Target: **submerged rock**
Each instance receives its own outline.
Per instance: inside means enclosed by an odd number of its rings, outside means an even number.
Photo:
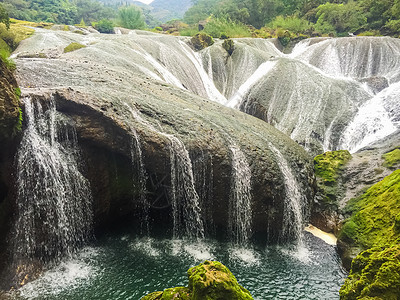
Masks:
[[[187,288],[183,287],[168,289],[161,292],[156,292],[143,297],[141,300],[154,300],[158,299],[163,300],[171,299],[194,300],[213,300],[217,299],[222,300],[249,300],[253,299],[250,293],[238,283],[235,277],[226,266],[216,261],[205,261],[205,262],[188,270],[189,285]]]

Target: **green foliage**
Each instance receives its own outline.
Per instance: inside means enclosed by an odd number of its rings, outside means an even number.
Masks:
[[[67,47],[64,48],[64,53],[72,52],[73,51],[86,47],[86,46],[79,43],[73,42],[74,43],[70,43]]]
[[[350,2],[346,4],[327,3],[319,6],[316,10],[317,24],[316,22],[315,29],[320,32],[325,33],[337,32],[342,33],[353,32],[365,25],[367,22],[366,18],[358,8],[356,2]]]
[[[2,5],[0,3],[0,23],[6,24],[5,25],[8,30],[10,26],[10,20],[8,14]]]
[[[101,33],[113,33],[114,31],[114,25],[112,21],[107,19],[103,19],[98,22],[94,24],[94,28],[100,32]]]
[[[213,40],[212,36],[209,35],[203,32],[196,34],[191,40],[191,41],[193,45],[196,50],[201,50],[214,44],[214,40]]]
[[[400,294],[400,245],[389,248],[384,248],[378,247],[370,249],[359,254],[353,261],[351,271],[343,286],[340,288],[340,299],[344,300],[363,299],[371,299],[396,300]]]
[[[229,55],[233,55],[232,54],[235,48],[234,43],[232,39],[225,39],[222,45],[223,48],[227,51]]]
[[[132,29],[143,29],[146,27],[146,23],[144,22],[144,18],[141,10],[139,7],[132,5],[127,7],[123,7],[119,9],[118,21],[120,26],[125,28]]]
[[[369,31],[365,31],[358,34],[358,36],[381,36],[381,33],[377,30],[371,30]]]
[[[360,246],[366,249],[377,246],[390,246],[400,242],[400,235],[396,229],[395,221],[400,213],[400,170],[396,170],[391,174],[378,183],[369,188],[366,193],[360,197],[349,202],[346,208],[352,215],[344,224],[339,236],[340,239],[348,243]]]
[[[311,25],[309,21],[299,18],[296,16],[291,16],[285,17],[281,16],[277,16],[272,22],[268,24],[268,27],[270,27],[273,29],[281,28],[296,33],[301,33],[306,31],[310,29]]]
[[[194,36],[199,33],[199,31],[197,27],[198,26],[188,26],[190,27],[180,29],[179,32],[181,36]]]
[[[251,33],[247,26],[242,23],[234,21],[230,19],[225,17],[219,18],[213,18],[206,24],[204,28],[204,32],[210,35],[215,38],[220,38],[222,32],[228,36],[232,38],[247,37],[252,37]]]
[[[386,154],[385,154],[382,156],[385,161],[384,164],[385,167],[389,167],[390,168],[400,163],[400,149],[398,148]]]

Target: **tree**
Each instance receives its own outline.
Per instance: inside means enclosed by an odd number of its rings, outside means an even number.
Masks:
[[[339,4],[327,3],[319,6],[316,10],[317,11],[316,16],[318,19],[315,28],[319,31],[323,33],[335,32],[342,33],[353,32],[362,27],[367,23],[367,19],[355,2],[350,2],[347,4]]]
[[[99,31],[101,33],[113,33],[114,29],[114,26],[112,21],[107,19],[103,19],[101,20],[94,25],[95,29]]]
[[[8,14],[1,4],[0,5],[0,23],[6,24],[5,25],[7,29],[8,30],[10,26],[10,22]]]
[[[127,7],[123,7],[119,9],[119,23],[122,27],[130,29],[142,29],[146,27],[141,9],[133,5]]]

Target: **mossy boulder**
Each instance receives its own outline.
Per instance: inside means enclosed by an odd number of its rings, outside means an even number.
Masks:
[[[235,48],[234,43],[232,39],[225,39],[225,40],[222,45],[223,48],[227,51],[229,55],[233,55],[232,54]]]
[[[382,157],[385,161],[383,165],[384,166],[389,168],[393,168],[394,167],[400,163],[400,149],[398,148],[394,150],[383,155]]]
[[[359,247],[366,249],[377,246],[381,247],[394,245],[400,242],[400,234],[397,229],[399,225],[397,219],[400,213],[400,170],[396,170],[390,175],[367,190],[367,192],[360,197],[349,202],[346,208],[347,212],[351,213],[351,217],[346,220],[339,235],[339,240],[345,244]]]
[[[84,45],[79,43],[73,42],[74,43],[70,43],[67,47],[64,48],[64,53],[66,53],[74,51],[79,49],[87,47]]]
[[[187,287],[181,287],[164,290],[163,292],[158,292],[152,293],[142,298],[142,300],[167,300],[171,299],[184,300],[249,300],[253,299],[250,293],[238,283],[235,277],[228,268],[221,263],[216,261],[205,261],[205,262],[188,270],[189,286]]]
[[[400,291],[400,245],[396,245],[396,246],[384,249],[378,247],[370,249],[359,254],[352,262],[352,268],[349,276],[340,290],[340,299],[344,300],[359,299],[370,299],[395,300],[399,299]]]
[[[253,299],[250,293],[238,283],[235,277],[228,268],[219,262],[213,261],[205,261],[205,262],[188,270],[189,282],[189,288],[192,292],[192,300],[211,300],[215,299],[226,300],[236,300]]]
[[[210,46],[214,44],[214,40],[213,40],[212,36],[209,35],[205,33],[199,33],[192,37],[191,41],[193,45],[196,50],[201,50]]]
[[[338,221],[338,201],[340,193],[340,176],[346,163],[352,158],[351,154],[346,150],[340,150],[338,151],[333,151],[324,153],[315,157],[314,160],[314,165],[317,181],[318,192],[315,199],[316,203],[313,208],[311,222],[318,227],[325,231],[332,231],[336,232],[336,229]]]

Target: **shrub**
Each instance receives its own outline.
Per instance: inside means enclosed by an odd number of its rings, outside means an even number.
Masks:
[[[191,41],[193,45],[196,50],[200,50],[205,48],[214,44],[214,40],[213,40],[212,36],[209,35],[205,33],[197,33],[191,40]]]
[[[222,32],[223,34],[232,38],[247,37],[251,37],[252,35],[249,29],[246,25],[239,22],[232,21],[231,19],[223,17],[219,18],[213,18],[206,24],[204,28],[204,32],[210,35],[215,38],[220,38]]]
[[[291,16],[285,17],[281,16],[277,16],[272,22],[268,24],[268,27],[270,27],[273,29],[281,28],[298,34],[299,33],[306,32],[311,26],[310,24],[307,20],[301,19],[295,16]]]
[[[101,20],[94,25],[95,29],[99,31],[101,33],[113,33],[114,31],[114,25],[112,21],[107,19],[103,19]]]
[[[198,32],[199,34],[199,31],[197,27],[198,26],[191,26],[187,28],[180,29],[179,32],[181,36],[195,36]]]
[[[133,5],[130,6],[126,7],[124,7],[119,9],[119,23],[122,27],[130,29],[144,29],[146,26],[143,15],[141,9]]]

